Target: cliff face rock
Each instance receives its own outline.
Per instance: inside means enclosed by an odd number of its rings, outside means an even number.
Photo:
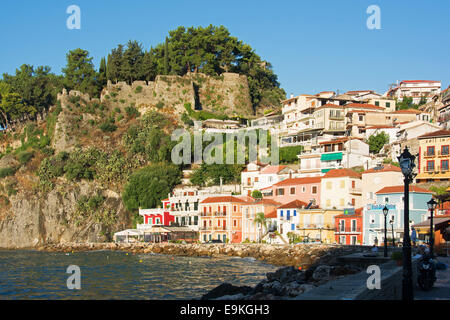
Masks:
[[[113,84],[109,81],[101,96],[102,103],[107,100],[121,103],[125,106],[135,106],[142,113],[150,109],[154,109],[169,114],[179,117],[186,111],[185,104],[190,104],[193,110],[200,110],[209,111],[219,115],[251,117],[254,113],[251,101],[249,88],[246,76],[232,73],[225,73],[218,77],[212,77],[202,74],[197,74],[191,73],[184,76],[157,76],[155,81],[136,81],[129,85],[124,82],[120,82]]]
[[[29,248],[48,243],[61,243],[74,241],[85,242],[99,242],[108,240],[107,231],[103,222],[90,217],[83,220],[75,214],[78,202],[82,196],[89,196],[98,192],[100,186],[86,182],[81,182],[74,185],[60,185],[45,197],[41,199],[38,195],[19,193],[10,197],[10,209],[7,215],[0,220],[0,248]],[[128,223],[123,205],[115,193],[105,189],[102,193],[105,198],[104,207],[114,212],[115,225],[119,228]]]

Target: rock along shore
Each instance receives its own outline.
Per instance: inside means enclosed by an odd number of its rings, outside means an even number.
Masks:
[[[73,252],[103,250],[110,250],[125,251],[135,253],[151,253],[181,256],[201,256],[218,257],[222,256],[245,257],[251,257],[276,266],[290,266],[299,267],[305,269],[312,265],[319,263],[333,263],[336,257],[358,251],[362,251],[367,248],[357,246],[355,247],[347,247],[338,245],[318,244],[281,245],[263,244],[185,244],[163,243],[62,243],[60,244],[47,244],[34,248],[40,251],[53,252]]]

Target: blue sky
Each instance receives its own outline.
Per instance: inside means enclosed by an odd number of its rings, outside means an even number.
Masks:
[[[24,63],[35,65],[49,65],[55,73],[61,73],[61,68],[66,64],[65,56],[68,51],[79,47],[89,51],[97,67],[101,58],[109,53],[112,48],[131,39],[140,41],[147,48],[162,42],[169,31],[181,25],[190,26],[224,25],[230,30],[231,34],[251,45],[262,58],[271,62],[282,86],[288,94],[315,93],[325,90],[347,90],[372,89],[382,93],[396,80],[412,79],[441,80],[444,89],[450,84],[450,37],[450,0],[421,1],[417,0],[336,0],[294,1],[238,0],[219,1],[191,0],[130,0],[126,1],[112,0],[50,0],[30,1],[2,1],[0,16],[0,73],[13,73],[17,67]],[[70,30],[66,28],[66,8],[73,3],[81,8],[81,30]],[[381,8],[381,30],[370,30],[366,27],[367,9],[373,3]]]

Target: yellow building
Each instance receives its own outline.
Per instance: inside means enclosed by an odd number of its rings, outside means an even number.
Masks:
[[[446,130],[441,130],[423,135],[418,137],[419,145],[418,172],[416,179],[417,182],[450,181],[450,176],[449,166],[450,156],[449,148],[450,142],[450,131]]]
[[[325,209],[299,209],[299,219],[298,223],[296,227],[296,233],[301,237],[306,238],[310,240],[320,241],[324,243],[336,243],[335,238],[335,217],[339,215],[343,214],[343,210]]]

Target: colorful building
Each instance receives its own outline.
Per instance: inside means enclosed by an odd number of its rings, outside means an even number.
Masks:
[[[338,209],[342,210],[348,208],[358,208],[362,206],[362,201],[361,174],[349,169],[337,169],[328,171],[322,178],[321,183],[321,198],[320,207],[327,209]]]
[[[362,214],[363,208],[359,208],[355,210],[349,210],[343,214],[335,216],[335,239],[336,243],[347,245],[361,245],[363,241],[363,216]]]
[[[200,230],[200,242],[207,242],[213,240],[219,240],[223,242],[238,243],[242,243],[242,205],[249,201],[254,201],[254,199],[250,197],[224,196],[220,196],[216,197],[209,197],[203,200],[200,204],[200,218],[199,222]]]
[[[279,182],[267,188],[262,189],[261,191],[265,199],[270,199],[280,203],[285,204],[295,200],[303,201],[306,205],[310,204],[314,206],[320,204],[321,188],[321,177],[305,177],[303,178],[289,178]]]
[[[404,227],[404,185],[398,186],[391,186],[383,188],[376,193],[376,203],[365,205],[363,211],[363,244],[372,246],[377,238],[379,244],[383,243],[384,237],[384,218],[383,209],[386,205],[389,210],[387,217],[388,231],[388,239],[392,238],[392,232],[396,241],[403,239]],[[432,192],[417,186],[411,185],[409,192],[409,202],[410,206],[409,208],[410,226],[417,223],[425,221],[429,215],[428,210],[427,203],[432,197]],[[392,225],[389,221],[393,221]]]
[[[418,137],[419,143],[418,174],[416,177],[416,182],[450,181],[450,175],[449,165],[450,159],[450,130],[440,130],[434,132],[428,133]]]
[[[150,209],[139,209],[139,215],[143,217],[143,224],[138,224],[137,227],[138,230],[148,229],[156,225],[166,226],[170,226],[175,220],[174,216],[170,212],[170,203],[169,199],[163,199],[162,202],[162,208]]]
[[[403,184],[404,177],[399,167],[389,164],[384,164],[365,171],[361,173],[362,179],[362,204],[367,205],[365,204],[376,203],[376,198],[375,193],[383,188],[388,186],[399,185]]]
[[[256,199],[256,200],[241,204],[242,216],[242,237],[243,241],[253,241],[257,242],[261,239],[264,238],[271,225],[266,223],[266,228],[265,228],[254,221],[258,213],[263,213],[265,217],[269,216],[275,212],[275,218],[276,216],[276,208],[281,205],[281,203],[268,199]]]

